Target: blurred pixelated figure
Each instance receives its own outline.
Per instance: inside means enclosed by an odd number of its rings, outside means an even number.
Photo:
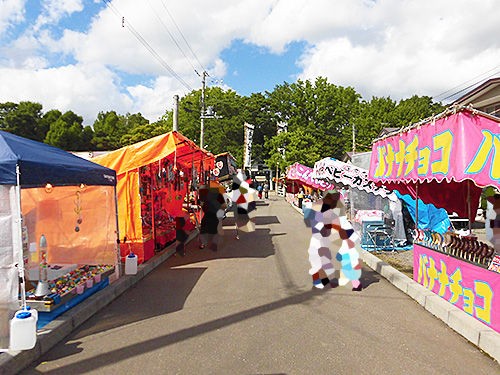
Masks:
[[[220,238],[222,234],[222,227],[221,222],[225,214],[225,209],[227,206],[224,194],[224,189],[220,186],[210,186],[206,187],[201,187],[199,191],[199,196],[201,203],[201,208],[204,214],[200,225],[200,250],[208,246],[212,251],[217,251],[219,246]]]
[[[235,219],[236,239],[239,239],[239,231],[248,232],[255,231],[255,226],[254,219],[256,208],[256,192],[251,185],[251,180],[247,178],[246,174],[239,169],[237,175],[233,176],[233,180],[231,198],[233,204]]]
[[[308,272],[312,277],[314,287],[322,289],[329,284],[332,288],[345,285],[351,282],[353,291],[359,291],[363,288],[360,281],[361,273],[361,265],[358,252],[354,244],[360,239],[345,216],[345,206],[340,193],[334,190],[325,191],[323,198],[303,208],[305,225],[313,231],[308,251],[311,267]],[[335,270],[332,261],[331,247],[339,249],[335,258],[340,262],[341,266],[338,279],[334,276]]]

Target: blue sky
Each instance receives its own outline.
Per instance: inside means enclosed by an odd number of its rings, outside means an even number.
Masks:
[[[242,95],[248,96],[252,93],[267,91],[272,91],[276,86],[285,82],[295,82],[300,72],[297,62],[307,46],[305,42],[293,42],[286,46],[286,50],[280,54],[272,53],[266,48],[261,47],[246,43],[241,40],[234,40],[230,47],[221,52],[221,58],[227,63],[227,74],[224,79],[224,82]]]
[[[493,0],[471,5],[467,0],[410,0],[403,2],[396,0],[319,0],[307,2],[300,0],[216,0],[209,2],[186,0],[179,2],[164,0],[28,0],[2,0],[0,7],[0,102],[29,100],[42,103],[44,112],[51,109],[72,110],[83,116],[85,124],[92,124],[99,111],[115,110],[120,113],[141,113],[153,122],[171,108],[174,94],[182,96],[201,87],[201,79],[194,71],[208,70],[208,85],[219,85],[243,95],[271,90],[280,83],[323,76],[336,85],[354,87],[367,101],[373,96],[388,96],[397,100],[415,95],[426,95],[441,100],[447,90],[500,74],[499,8]]]

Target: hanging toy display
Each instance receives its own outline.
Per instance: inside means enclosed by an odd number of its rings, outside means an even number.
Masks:
[[[82,213],[81,202],[81,192],[77,190],[76,195],[75,206],[74,210],[77,215],[77,218],[75,228],[74,227],[75,232],[79,232],[80,230],[80,225],[81,225],[83,221],[81,211]]]

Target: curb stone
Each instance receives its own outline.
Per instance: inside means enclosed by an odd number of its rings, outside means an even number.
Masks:
[[[123,275],[123,265],[121,265],[121,277],[103,289],[93,294],[71,309],[67,311],[49,323],[37,332],[37,343],[33,349],[24,351],[12,351],[0,353],[0,375],[10,375],[18,373],[37,360],[78,327],[138,282],[175,253],[175,242],[168,247],[155,255],[150,261],[140,264],[136,275]],[[189,236],[186,244],[195,239],[199,231],[195,229]]]
[[[500,363],[500,333],[485,325],[470,315],[432,292],[420,284],[369,252],[362,249],[358,249],[362,260],[367,266],[385,278],[392,284],[413,299],[433,315],[441,320],[456,332]],[[292,204],[289,205],[299,213],[303,215],[302,210]]]

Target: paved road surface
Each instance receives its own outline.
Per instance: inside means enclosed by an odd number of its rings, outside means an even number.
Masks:
[[[258,205],[257,232],[242,235],[240,241],[234,240],[230,217],[226,219],[224,246],[216,253],[206,249],[200,250],[192,243],[185,258],[172,257],[79,328],[23,373],[29,374],[300,374],[499,374],[500,366],[370,269],[363,269],[363,282],[367,287],[361,292],[353,292],[347,287],[324,290],[313,289],[308,270],[307,251],[309,235],[301,216],[283,201],[271,196],[271,200]]]

